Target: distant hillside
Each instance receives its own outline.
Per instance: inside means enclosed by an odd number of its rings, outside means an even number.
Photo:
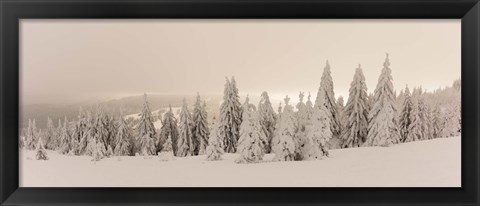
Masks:
[[[21,122],[20,127],[25,126],[30,118],[36,120],[37,127],[41,128],[46,127],[47,118],[50,117],[57,125],[58,120],[67,117],[67,119],[73,119],[77,117],[80,108],[87,110],[92,110],[99,106],[104,107],[107,111],[116,113],[121,110],[125,115],[139,113],[143,104],[143,95],[136,96],[131,96],[119,99],[111,100],[99,103],[83,103],[67,105],[41,104],[29,105],[21,107]],[[192,107],[195,101],[196,95],[148,95],[149,103],[152,111],[166,108],[170,105],[173,107],[181,107],[183,98],[185,97],[190,107]],[[206,95],[200,97],[207,102],[207,111],[209,115],[213,115],[221,103],[222,95]]]

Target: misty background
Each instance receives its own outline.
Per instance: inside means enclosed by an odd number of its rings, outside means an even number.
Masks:
[[[235,76],[242,100],[248,93],[252,103],[257,104],[257,98],[263,90],[268,92],[275,107],[287,93],[292,98],[292,102],[298,102],[298,91],[310,92],[314,101],[326,60],[330,62],[336,97],[343,96],[347,100],[349,87],[358,64],[363,68],[369,93],[374,91],[387,51],[390,57],[394,86],[398,93],[407,84],[411,87],[420,86],[429,91],[452,84],[454,80],[460,78],[461,20],[55,20],[21,19],[20,24],[20,83],[21,119],[36,118],[38,126],[43,127],[48,116],[55,120],[64,116],[71,118],[76,117],[79,106],[87,107],[102,104],[110,108],[122,108],[125,113],[136,113],[141,109],[143,93],[148,93],[152,110],[168,106],[168,104],[179,105],[185,96],[191,105],[197,92],[214,108],[221,100],[226,76]]]

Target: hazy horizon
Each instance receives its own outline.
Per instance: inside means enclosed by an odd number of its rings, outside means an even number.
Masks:
[[[198,92],[202,95],[222,94],[226,76],[235,76],[241,97],[248,95],[259,96],[262,91],[268,91],[272,99],[280,99],[288,94],[296,103],[299,91],[311,92],[314,101],[326,60],[330,62],[336,97],[342,96],[347,100],[349,87],[358,64],[362,65],[369,93],[374,91],[387,52],[389,53],[395,90],[399,92],[407,83],[410,87],[421,86],[429,91],[441,87],[450,86],[454,80],[460,78],[461,37],[460,20],[32,20],[22,19],[20,23],[20,87],[22,104],[69,104],[93,100],[109,100],[144,94],[165,94],[194,95]]]

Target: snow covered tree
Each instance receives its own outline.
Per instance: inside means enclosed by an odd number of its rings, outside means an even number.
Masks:
[[[392,78],[388,53],[380,76],[379,78],[377,86],[374,92],[374,103],[369,113],[369,127],[366,144],[369,146],[388,146],[399,142],[399,133],[396,121],[396,113],[397,111],[395,99],[394,88],[392,82]]]
[[[343,132],[341,138],[343,142],[342,145],[343,148],[360,147],[366,140],[368,132],[368,101],[367,88],[364,75],[360,65],[356,70],[353,80],[350,85],[349,93],[349,97],[346,105],[344,109],[345,119],[345,123]]]
[[[423,139],[424,135],[423,125],[421,115],[420,102],[419,104],[421,92],[419,92],[417,88],[414,88],[413,93],[411,97],[412,101],[412,109],[410,115],[410,123],[408,128],[408,132],[404,141],[404,142],[408,142],[417,141]]]
[[[223,141],[221,141],[221,136],[219,129],[219,123],[213,118],[212,124],[212,128],[209,137],[208,145],[206,149],[206,159],[210,161],[221,160],[221,155],[224,153],[223,148]]]
[[[38,136],[35,118],[33,121],[29,119],[27,130],[25,137],[25,148],[29,150],[31,150],[35,149],[35,144],[38,140]]]
[[[307,99],[306,105],[307,117],[308,122],[310,121],[311,117],[313,114],[313,104],[311,100],[311,95],[309,92]]]
[[[222,138],[224,142],[224,151],[230,153],[235,153],[236,151],[237,142],[239,137],[239,133],[240,125],[242,121],[242,109],[241,105],[239,101],[238,88],[237,90],[235,80],[233,76],[230,82],[227,77],[225,86],[224,93],[223,101],[220,107],[220,115],[219,130]]]
[[[290,99],[288,96],[284,99],[285,105],[283,111],[279,120],[278,127],[277,131],[273,140],[272,148],[275,154],[274,161],[293,161],[295,157],[295,150],[296,148],[294,140],[295,134],[295,119],[292,105],[291,107],[288,103]]]
[[[118,127],[116,136],[115,140],[115,144],[114,155],[117,156],[127,156],[134,155],[130,152],[132,152],[132,143],[133,137],[131,128],[130,128],[121,114],[119,118],[118,118]]]
[[[275,127],[277,119],[276,115],[274,111],[267,92],[265,90],[261,95],[261,99],[258,105],[259,122],[261,126],[263,132],[266,137],[266,141],[263,143],[265,147],[265,152],[270,154],[271,150],[271,142],[274,135]]]
[[[403,92],[403,89],[402,91],[403,99],[403,103],[402,108],[399,119],[399,123],[400,139],[401,142],[405,142],[410,132],[410,126],[412,119],[412,115],[413,105],[410,92],[408,86],[408,84]]]
[[[169,111],[165,113],[162,121],[162,125],[160,133],[160,139],[159,143],[158,147],[160,151],[164,149],[163,147],[168,139],[170,139],[173,153],[175,156],[177,153],[177,141],[178,137],[177,120],[174,115],[172,111],[172,107],[170,105],[169,107]]]
[[[234,161],[237,163],[252,163],[260,161],[263,157],[265,153],[265,148],[263,144],[266,140],[266,137],[260,125],[258,115],[255,110],[254,106],[250,105],[248,95],[244,104],[244,111],[242,117],[243,121],[240,127],[240,137],[238,143],[238,148],[237,152],[241,155]]]
[[[455,103],[451,103],[453,104],[447,104],[445,110],[444,119],[445,117],[445,122],[444,127],[442,132],[444,137],[450,137],[457,136],[461,134],[461,130],[460,113],[461,115],[460,109],[460,105]]]
[[[336,104],[338,116],[339,123],[340,133],[341,134],[345,125],[346,118],[345,115],[345,109],[344,100],[343,96],[339,96],[337,99]]]
[[[189,111],[187,106],[186,99],[183,99],[183,103],[180,114],[179,126],[178,127],[179,133],[177,145],[177,156],[184,157],[193,155],[193,149],[192,136],[193,136],[192,132],[193,124],[190,112]]]
[[[444,120],[442,114],[438,105],[435,105],[432,111],[433,118],[432,125],[432,134],[433,138],[438,138],[442,136],[442,130],[444,127]]]
[[[47,119],[47,125],[45,133],[45,148],[48,149],[54,149],[58,146],[56,144],[55,146],[57,136],[56,134],[56,130],[53,122],[51,118],[49,116]]]
[[[308,121],[308,112],[306,104],[303,102],[304,94],[303,92],[300,92],[299,97],[299,104],[298,102],[296,106],[297,110],[296,115],[296,120],[298,132],[304,132]]]
[[[137,138],[137,147],[136,151],[144,156],[152,155],[156,155],[155,139],[156,131],[153,123],[153,119],[146,94],[144,94],[144,99],[143,108],[140,117],[139,122],[136,129],[138,135]]]
[[[328,151],[326,147],[327,142],[332,138],[333,133],[331,132],[330,121],[331,120],[328,115],[329,110],[324,106],[323,107],[321,103],[319,107],[315,107],[311,120],[307,127],[307,139],[309,142],[305,148],[305,153],[303,159],[319,159],[324,156],[328,156]],[[324,95],[323,93],[319,95]],[[320,98],[320,103],[322,101]]]
[[[49,159],[46,151],[45,150],[43,142],[41,138],[39,138],[38,141],[36,148],[36,159],[39,160],[47,160]]]
[[[92,153],[92,161],[99,161],[104,158],[105,158],[107,151],[106,151],[104,143],[98,140],[92,140],[94,141],[93,143],[95,146]]]
[[[60,137],[61,140],[60,151],[61,154],[67,154],[73,149],[72,146],[72,139],[69,133],[68,122],[66,117],[65,117],[63,125],[62,130]]]
[[[329,110],[328,114],[331,120],[331,130],[334,136],[337,136],[340,132],[340,127],[338,114],[336,104],[336,100],[334,92],[333,79],[332,81],[330,66],[328,61],[327,60],[321,79],[320,85],[315,103],[315,107],[319,107],[320,109],[320,102],[324,102],[324,106]],[[320,97],[324,97],[326,99],[324,100],[320,99]],[[323,95],[320,94],[323,93]]]
[[[193,131],[192,133],[193,151],[192,155],[204,154],[208,141],[209,131],[207,119],[206,104],[202,102],[199,94],[197,94],[197,98],[194,106],[193,115]]]

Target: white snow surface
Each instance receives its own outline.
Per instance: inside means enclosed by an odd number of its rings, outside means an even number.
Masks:
[[[113,157],[96,162],[92,162],[90,156],[71,156],[61,155],[53,151],[47,151],[50,159],[46,161],[36,160],[34,151],[20,150],[20,187],[27,187],[461,187],[461,137],[452,137],[399,144],[388,147],[368,147],[330,150],[330,157],[320,160],[288,162],[270,162],[274,154],[267,154],[264,158],[264,162],[253,164],[239,164],[233,163],[239,154],[224,154],[222,161],[206,161],[205,156],[183,157],[177,157],[169,161],[161,161],[158,156],[146,157]]]

